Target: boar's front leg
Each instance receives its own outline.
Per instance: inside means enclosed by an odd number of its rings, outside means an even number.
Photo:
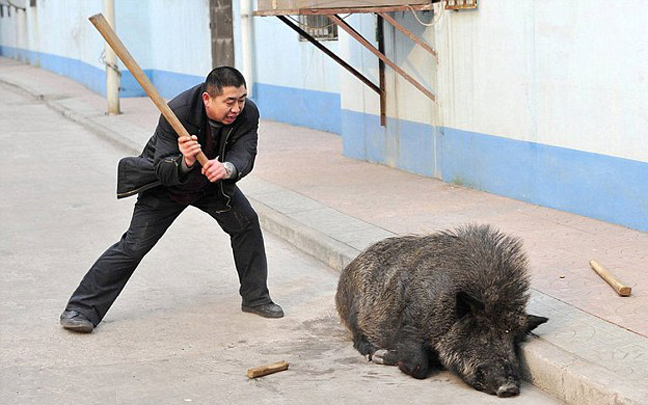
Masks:
[[[430,355],[429,351],[422,341],[414,335],[406,332],[408,328],[402,327],[396,337],[395,349],[380,349],[375,351],[371,360],[376,363],[387,365],[397,365],[401,371],[415,378],[420,379],[427,378],[430,364]]]
[[[369,342],[364,334],[358,332],[354,332],[353,335],[354,348],[358,350],[363,356],[367,356],[371,362],[373,354],[376,350],[375,346]]]
[[[406,337],[397,344],[397,350],[399,359],[396,363],[401,371],[417,379],[423,379],[428,376],[430,359],[428,350],[422,342],[417,340],[412,337]]]

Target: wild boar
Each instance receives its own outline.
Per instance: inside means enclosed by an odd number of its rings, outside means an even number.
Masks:
[[[341,273],[336,294],[336,307],[343,322],[351,332],[355,348],[374,362],[398,366],[403,372],[416,378],[426,378],[431,367],[446,367],[475,389],[503,397],[518,395],[520,386],[519,345],[529,332],[549,319],[525,313],[530,284],[526,258],[519,239],[504,234],[487,225],[468,225],[424,236],[406,236],[389,238],[372,245],[351,262]]]

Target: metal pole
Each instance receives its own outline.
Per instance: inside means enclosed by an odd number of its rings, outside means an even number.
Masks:
[[[243,65],[242,71],[247,83],[247,93],[249,98],[253,97],[253,85],[254,81],[253,70],[253,60],[252,58],[253,52],[252,48],[253,44],[252,40],[253,36],[252,16],[250,0],[240,0],[241,30],[241,38]]]
[[[379,83],[381,91],[380,96],[380,118],[381,126],[386,126],[386,90],[385,69],[385,65],[382,59],[379,59]],[[384,34],[384,23],[383,19],[381,15],[377,15],[377,29],[378,49],[381,54],[385,55]]]
[[[107,115],[117,115],[121,114],[120,109],[119,91],[120,83],[120,74],[117,65],[117,56],[111,47],[106,42],[105,49],[106,75],[106,96],[108,105]],[[110,26],[115,30],[115,23],[114,0],[104,0],[103,4],[104,8],[104,12],[103,13]]]

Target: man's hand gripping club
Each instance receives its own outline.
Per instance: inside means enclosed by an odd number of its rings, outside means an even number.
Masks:
[[[201,151],[200,145],[197,141],[197,136],[193,135],[189,136],[182,136],[178,137],[178,147],[183,156],[184,161],[187,167],[191,168],[196,162],[196,157]],[[211,183],[228,178],[228,172],[222,163],[216,159],[209,160],[202,166],[201,173],[207,177]]]

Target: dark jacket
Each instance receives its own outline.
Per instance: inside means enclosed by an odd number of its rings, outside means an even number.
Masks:
[[[199,163],[188,173],[183,176],[179,169],[182,156],[179,150],[177,140],[178,136],[165,118],[161,116],[154,134],[147,143],[140,156],[123,158],[118,165],[117,198],[127,197],[157,186],[167,187],[173,193],[192,192],[197,187],[220,193],[228,202],[234,189],[234,183],[249,174],[253,167],[257,151],[259,113],[257,107],[251,100],[247,99],[243,110],[232,124],[223,127],[213,156],[207,156],[211,159],[218,155],[221,162],[228,161],[233,163],[237,170],[237,178],[219,182],[215,185],[210,185],[208,180],[200,172]],[[206,138],[210,132],[207,118],[201,95],[205,90],[204,83],[183,92],[169,102],[169,106],[189,133],[198,137],[198,142],[203,148],[207,143]]]

